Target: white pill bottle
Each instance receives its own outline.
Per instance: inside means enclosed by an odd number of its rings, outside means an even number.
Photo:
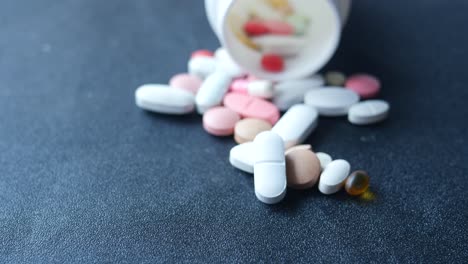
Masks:
[[[236,63],[247,72],[259,78],[273,80],[284,80],[301,78],[312,75],[321,69],[330,59],[336,51],[341,36],[341,32],[350,11],[351,0],[205,0],[206,13],[210,24],[222,45],[228,52]],[[280,31],[273,34],[254,34],[246,30],[246,22],[265,21],[274,27],[277,22],[294,26],[294,34],[285,34],[281,32],[281,26],[278,27]],[[273,72],[263,69],[261,61],[264,54],[271,54],[280,55],[284,62],[284,70],[277,72]]]

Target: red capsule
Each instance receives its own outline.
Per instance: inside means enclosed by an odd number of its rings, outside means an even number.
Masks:
[[[247,34],[251,36],[255,36],[264,35],[269,33],[269,29],[268,28],[263,22],[257,21],[250,21],[244,24],[244,30]]]

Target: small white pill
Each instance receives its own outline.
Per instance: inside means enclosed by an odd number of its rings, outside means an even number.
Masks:
[[[247,86],[249,95],[266,99],[268,99],[272,98],[274,93],[273,84],[271,81],[263,80],[257,80],[249,82],[248,87]]]
[[[222,101],[224,96],[228,90],[231,82],[231,77],[220,71],[217,71],[206,78],[202,84],[195,98],[198,113],[202,114],[209,109],[216,106],[220,105]]]
[[[230,151],[230,155],[229,160],[232,166],[233,166],[238,169],[248,173],[253,174],[254,173],[255,153],[254,143],[252,142],[247,142],[233,147]]]
[[[325,116],[340,116],[345,115],[349,112],[350,107],[359,102],[359,95],[354,92],[350,90],[337,87],[325,87],[320,89],[312,90],[306,93],[305,98],[305,103],[312,106],[316,108],[320,115]]]
[[[274,132],[267,131],[261,133],[255,138],[254,142],[256,157],[254,165],[254,183],[255,193],[257,197],[262,203],[273,204],[280,202],[284,197],[286,193],[286,186],[287,184],[284,145],[282,138]]]
[[[278,55],[283,56],[292,56],[296,55],[301,52],[306,44],[305,38],[296,36],[276,35],[266,35],[252,38],[252,41],[257,45],[261,47],[263,53],[269,53]]]
[[[181,89],[173,88],[167,85],[155,84],[146,84],[136,89],[135,94],[135,99],[136,105],[144,110],[168,114],[184,114],[192,112],[194,109],[194,97],[192,93]]]
[[[320,75],[315,75],[306,79],[292,80],[283,81],[276,84],[274,88],[275,94],[273,98],[273,102],[280,110],[285,111],[295,104],[303,103],[305,94],[309,91],[313,89],[317,89],[324,85],[324,78]]]
[[[297,104],[290,108],[281,118],[275,125],[272,129],[272,131],[278,134],[283,140],[287,148],[297,145],[303,142],[313,131],[317,127],[318,121],[318,113],[313,107],[303,104]]]
[[[217,66],[216,70],[221,71],[228,75],[232,78],[236,78],[241,77],[247,74],[232,58],[230,54],[228,53],[226,49],[222,48],[218,48],[215,52],[214,56],[217,62]]]
[[[332,194],[338,192],[343,186],[346,179],[350,173],[350,165],[347,161],[339,159],[341,160],[336,160],[331,162],[325,169],[322,173],[320,177],[319,186],[319,190],[324,194]]]
[[[193,75],[195,75],[202,79],[204,79],[208,76],[215,72],[217,68],[217,64],[216,59],[212,57],[208,57],[204,56],[204,57],[199,56],[197,57],[191,58],[188,63],[188,72]]]
[[[316,153],[316,155],[318,158],[319,159],[322,171],[332,162],[332,157],[328,154],[321,152]]]
[[[361,102],[352,106],[349,110],[348,116],[348,120],[353,124],[360,125],[364,125],[373,124],[382,121],[388,117],[388,113],[390,109],[389,105],[386,101],[380,100],[366,100],[368,101]]]

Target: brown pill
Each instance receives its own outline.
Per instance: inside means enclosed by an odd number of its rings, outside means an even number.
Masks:
[[[313,187],[317,182],[319,178],[321,170],[320,162],[315,153],[311,149],[311,145],[300,145],[291,148],[286,151],[286,159],[287,181],[289,187],[296,189],[307,189]]]
[[[338,86],[340,87],[344,85],[346,81],[346,75],[345,75],[341,72],[336,71],[326,72],[325,78],[327,85],[332,86]]]
[[[345,186],[347,193],[353,196],[361,195],[362,194],[366,191],[369,186],[370,178],[367,172],[360,170],[354,172],[349,175],[346,181]]]
[[[253,141],[258,134],[262,132],[271,130],[272,127],[270,123],[263,120],[252,118],[246,118],[236,123],[234,130],[234,138],[236,142],[240,144]]]

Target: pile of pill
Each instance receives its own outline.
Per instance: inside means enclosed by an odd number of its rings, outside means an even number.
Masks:
[[[299,54],[307,43],[306,35],[309,30],[310,22],[310,18],[300,13],[286,0],[267,0],[257,1],[249,7],[249,14],[246,21],[239,19],[240,15],[235,13],[231,13],[232,31],[237,33],[238,40],[245,45],[261,54],[260,67],[267,72],[280,72],[284,70],[285,66],[285,59],[293,57]],[[242,23],[240,33],[238,29],[238,23]]]
[[[358,74],[347,77],[339,72],[327,72],[325,78],[318,74],[304,79],[275,82],[259,79],[246,73],[235,64],[225,50],[221,48],[214,53],[204,50],[194,52],[188,64],[188,73],[179,74],[172,77],[168,84],[146,84],[136,89],[135,98],[137,106],[145,110],[165,114],[188,114],[196,111],[203,116],[203,127],[210,134],[216,136],[232,136],[238,144],[230,150],[229,161],[235,168],[254,175],[254,187],[257,198],[264,203],[271,204],[280,202],[285,196],[287,186],[294,189],[308,189],[318,184],[318,190],[324,194],[332,194],[338,192],[343,186],[349,195],[362,195],[369,187],[369,175],[362,169],[351,173],[351,165],[343,159],[333,160],[331,156],[322,152],[315,153],[310,145],[301,145],[317,127],[319,116],[347,116],[350,123],[357,125],[367,125],[383,121],[387,116],[390,108],[388,103],[382,100],[371,99],[378,95],[381,85],[378,79],[368,74]]]

